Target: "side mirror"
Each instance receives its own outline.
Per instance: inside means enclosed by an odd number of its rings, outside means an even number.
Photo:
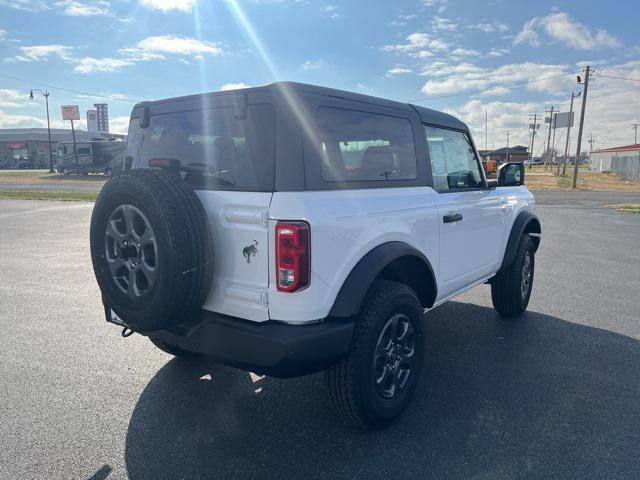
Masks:
[[[519,186],[524,184],[525,172],[524,163],[510,162],[502,165],[498,168],[498,186]]]

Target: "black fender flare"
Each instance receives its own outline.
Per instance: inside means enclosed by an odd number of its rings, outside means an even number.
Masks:
[[[425,308],[432,307],[437,295],[437,284],[435,275],[431,264],[425,255],[413,247],[403,242],[393,241],[379,245],[367,253],[354,267],[343,284],[337,296],[329,315],[331,317],[349,317],[358,313],[364,300],[365,296],[371,285],[384,269],[396,260],[405,257],[415,265],[421,265],[422,273],[430,277],[422,279],[415,279],[413,287]]]
[[[524,210],[519,213],[514,222],[509,236],[502,263],[499,270],[501,272],[509,268],[515,259],[517,248],[523,235],[531,233],[538,235],[533,239],[536,252],[540,242],[541,228],[539,220],[537,216],[528,210]]]

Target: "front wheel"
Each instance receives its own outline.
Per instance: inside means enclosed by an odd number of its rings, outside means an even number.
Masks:
[[[413,290],[406,285],[391,281],[375,281],[365,300],[363,309],[358,318],[349,354],[341,362],[327,370],[326,376],[331,404],[336,412],[346,420],[364,428],[381,427],[391,422],[401,414],[411,401],[421,373],[424,354],[423,312],[421,304]]]
[[[532,241],[529,235],[525,234],[520,241],[515,258],[510,267],[499,273],[491,280],[491,286],[492,300],[494,307],[502,317],[516,317],[525,311],[528,305],[530,299],[534,278],[535,256],[535,249]]]

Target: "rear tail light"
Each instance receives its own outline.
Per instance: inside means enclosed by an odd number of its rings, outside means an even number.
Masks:
[[[305,222],[278,222],[276,225],[276,266],[277,288],[279,291],[292,292],[306,288],[309,284],[310,280],[310,226]]]
[[[178,168],[181,166],[181,162],[177,159],[165,158],[151,158],[148,162],[148,166],[154,168]]]

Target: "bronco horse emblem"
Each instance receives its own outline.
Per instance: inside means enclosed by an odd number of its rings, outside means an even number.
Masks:
[[[255,256],[258,252],[258,248],[259,243],[254,239],[253,241],[253,245],[251,245],[244,247],[242,252],[244,257],[246,258],[247,263],[251,263],[251,256]]]

